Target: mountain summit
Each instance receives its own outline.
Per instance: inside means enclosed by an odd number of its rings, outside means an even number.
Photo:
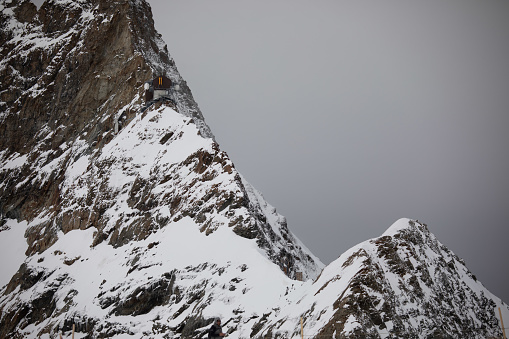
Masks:
[[[488,292],[466,268],[463,262],[437,241],[424,224],[406,219],[400,220],[381,237],[358,245],[326,267],[289,231],[286,220],[238,172],[228,155],[221,150],[154,25],[149,5],[143,0],[98,1],[46,0],[39,9],[27,0],[0,0],[0,130],[4,136],[0,141],[0,242],[2,250],[2,277],[0,293],[0,338],[42,337],[55,338],[60,332],[69,335],[74,327],[81,337],[189,338],[204,337],[212,318],[220,316],[230,337],[300,337],[300,319],[304,330],[312,336],[342,338],[384,337],[429,338],[469,337],[474,339],[501,334],[495,308],[509,309]]]

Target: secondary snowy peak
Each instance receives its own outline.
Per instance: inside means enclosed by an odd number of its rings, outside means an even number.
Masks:
[[[304,317],[306,330],[319,337],[350,338],[483,338],[501,335],[497,308],[501,307],[508,316],[509,308],[487,290],[466,267],[463,261],[438,241],[425,224],[410,219],[400,219],[380,237],[362,243],[347,251],[325,269],[300,301],[301,309],[309,310]],[[288,314],[288,320],[300,315],[296,312]],[[269,319],[275,323],[278,319]]]

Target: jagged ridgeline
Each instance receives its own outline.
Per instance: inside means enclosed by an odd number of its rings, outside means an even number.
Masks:
[[[265,337],[289,338],[301,336],[301,326],[307,338],[483,338],[502,335],[495,310],[509,310],[477,281],[461,260],[436,240],[424,224],[406,219],[399,220],[382,237],[359,244],[326,267],[290,232],[285,219],[239,174],[228,155],[220,149],[154,25],[149,4],[143,0],[95,1],[46,0],[39,9],[29,1],[0,0],[0,234],[2,272],[0,283],[0,338],[53,338],[71,335],[73,328],[79,338],[204,338],[213,318],[222,317],[224,330],[232,338]]]

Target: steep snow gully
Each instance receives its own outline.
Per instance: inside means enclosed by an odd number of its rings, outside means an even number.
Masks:
[[[306,338],[482,338],[502,336],[498,308],[509,322],[509,307],[489,292],[466,267],[464,262],[438,241],[423,222],[401,218],[381,236],[352,247],[326,268],[289,229],[286,221],[236,169],[228,155],[220,149],[159,34],[155,30],[150,7],[145,0],[120,0],[113,2],[98,0],[47,0],[38,8],[28,0],[0,0],[0,178],[0,338],[57,338],[60,334],[77,338],[204,338],[213,318],[222,317],[224,330],[230,338],[300,338],[303,332]],[[171,85],[164,97],[147,107],[144,98],[144,84],[162,75]]]

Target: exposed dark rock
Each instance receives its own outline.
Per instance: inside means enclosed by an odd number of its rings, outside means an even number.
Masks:
[[[116,315],[132,315],[134,316],[147,313],[155,307],[166,304],[172,295],[172,289],[174,281],[174,276],[171,280],[161,279],[149,285],[137,288],[124,300],[119,303],[112,311]]]
[[[5,294],[8,294],[12,292],[18,287],[19,287],[21,291],[27,290],[46,277],[49,276],[49,273],[44,271],[35,271],[32,269],[28,268],[26,264],[22,264],[20,268],[16,273],[11,279],[5,290]]]

